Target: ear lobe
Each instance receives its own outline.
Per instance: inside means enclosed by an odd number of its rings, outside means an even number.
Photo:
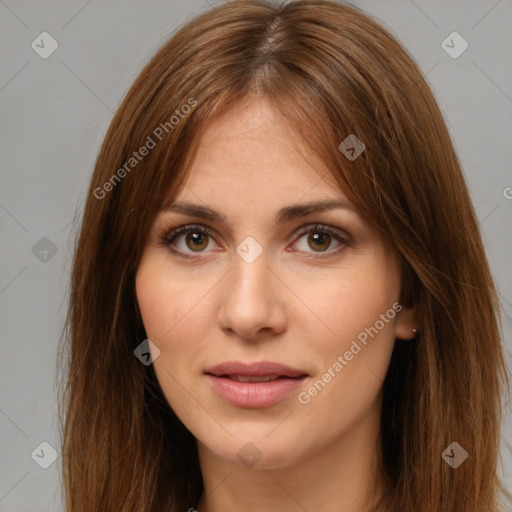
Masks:
[[[411,307],[412,308],[403,308],[397,313],[395,321],[395,337],[404,340],[411,340],[416,337],[419,323],[417,317],[418,315],[415,308]]]

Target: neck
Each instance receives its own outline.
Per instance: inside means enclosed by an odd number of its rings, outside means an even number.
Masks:
[[[233,464],[217,456],[203,444],[198,442],[199,459],[204,483],[204,491],[197,507],[197,512],[224,512],[229,509],[241,512],[266,512],[273,510],[340,512],[367,512],[385,488],[381,474],[379,407],[349,431],[336,439],[326,439],[320,450],[316,445],[310,450],[299,447],[303,456],[297,458],[294,454],[288,457],[282,457],[282,463],[260,468]],[[308,441],[306,432],[304,442],[306,446]]]

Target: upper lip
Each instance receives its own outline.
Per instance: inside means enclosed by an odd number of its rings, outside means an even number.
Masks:
[[[263,361],[251,363],[245,363],[237,361],[228,361],[207,369],[205,373],[216,376],[231,375],[256,376],[270,376],[299,377],[306,375],[306,372],[278,363],[274,362]]]

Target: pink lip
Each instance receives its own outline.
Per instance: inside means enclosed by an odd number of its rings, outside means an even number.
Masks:
[[[259,376],[270,375],[280,375],[288,377],[299,377],[306,374],[306,372],[278,363],[263,361],[252,363],[246,363],[235,361],[228,361],[215,366],[206,370],[205,373],[210,374],[215,376],[230,375]]]
[[[246,408],[261,408],[270,406],[279,402],[299,387],[307,376],[305,372],[281,364],[264,361],[248,364],[234,361],[230,361],[208,369],[205,373],[213,388],[220,396],[233,405]],[[269,382],[240,382],[230,379],[228,375],[253,376],[280,376],[280,378]]]

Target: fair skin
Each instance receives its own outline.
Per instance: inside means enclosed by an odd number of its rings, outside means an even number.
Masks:
[[[354,208],[337,208],[276,222],[275,215],[283,207],[329,199],[348,201],[323,165],[300,144],[267,101],[258,99],[244,102],[212,123],[203,135],[199,151],[184,186],[175,200],[206,206],[226,216],[224,222],[172,211],[158,213],[151,230],[136,274],[136,292],[147,336],[161,352],[152,365],[165,397],[177,416],[196,438],[205,489],[197,508],[198,512],[266,512],[270,510],[340,512],[362,512],[368,509],[372,491],[379,488],[379,435],[382,387],[396,338],[413,339],[414,313],[411,309],[392,310],[400,297],[401,281],[399,260]],[[290,395],[269,406],[253,408],[231,404],[213,388],[205,370],[225,361],[257,362],[266,360],[297,368],[307,375]],[[170,246],[161,245],[158,232],[192,223],[210,228],[212,235],[179,233]],[[256,240],[263,252],[249,264],[235,249],[249,236]],[[378,324],[379,329],[353,357],[344,355],[363,331]],[[259,458],[252,467],[240,459],[249,442],[256,447]],[[315,223],[330,227],[347,241],[348,245],[314,227]],[[321,378],[325,384],[317,394],[309,389]],[[341,371],[332,370],[339,355],[345,362]],[[191,258],[187,259],[171,253],[171,247]],[[305,234],[298,234],[299,228],[312,226]],[[323,377],[330,367],[330,378]]]

